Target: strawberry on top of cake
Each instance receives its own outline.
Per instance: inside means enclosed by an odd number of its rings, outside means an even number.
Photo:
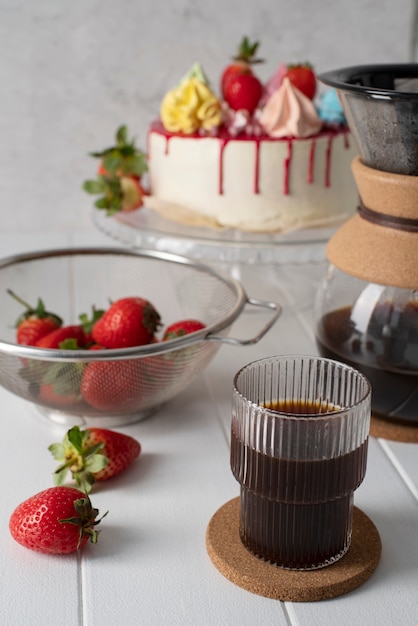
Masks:
[[[328,120],[315,106],[313,102],[317,89],[317,80],[312,66],[308,63],[291,65],[281,64],[276,72],[264,86],[252,69],[254,64],[264,62],[255,56],[259,43],[252,43],[244,36],[233,62],[224,69],[220,80],[221,98],[217,97],[199,63],[195,63],[191,69],[163,99],[160,111],[161,121],[166,131],[183,133],[187,135],[195,133],[217,135],[219,129],[226,128],[232,135],[236,135],[237,128],[249,135],[255,132],[264,133],[273,137],[306,137],[319,133]],[[339,124],[346,126],[343,116]],[[245,118],[246,125],[239,124]]]

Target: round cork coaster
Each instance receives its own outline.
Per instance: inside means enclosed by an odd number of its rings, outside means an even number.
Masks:
[[[349,592],[366,582],[376,568],[380,560],[382,547],[379,534],[373,522],[358,508],[354,506],[352,541],[349,550],[340,560],[333,564],[320,569],[307,571],[297,571],[287,570],[265,562],[250,553],[242,544],[239,534],[239,496],[224,504],[213,516],[208,525],[206,536],[206,545],[208,553],[214,565],[228,580],[250,592],[266,597],[284,601],[309,602],[329,599]]]
[[[384,418],[375,413],[371,418],[370,429],[370,435],[375,438],[381,438],[393,441],[408,443],[418,443],[418,421],[416,425],[405,422],[395,422]]]

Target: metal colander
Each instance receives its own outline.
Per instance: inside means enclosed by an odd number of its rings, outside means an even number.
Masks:
[[[96,423],[101,425],[122,424],[143,419],[186,388],[208,363],[222,343],[244,345],[256,343],[272,326],[280,314],[281,307],[274,303],[248,298],[239,282],[209,267],[181,256],[153,251],[139,252],[125,249],[93,248],[78,248],[28,253],[0,260],[0,384],[9,391],[37,405],[49,418],[62,423]],[[91,313],[92,307],[106,309],[110,301],[129,296],[138,296],[150,300],[160,314],[164,327],[180,319],[197,318],[207,325],[204,329],[177,339],[133,348],[91,351],[35,348],[16,344],[14,323],[23,308],[6,292],[9,288],[33,306],[41,297],[47,309],[60,315],[66,324],[79,324],[79,314]],[[227,337],[230,328],[247,304],[271,310],[271,318],[254,338],[244,340]],[[94,406],[83,391],[89,382],[94,386]],[[45,394],[45,387],[53,384],[54,394]]]

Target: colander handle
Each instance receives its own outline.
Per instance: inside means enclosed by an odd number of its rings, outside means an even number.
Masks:
[[[209,334],[204,338],[207,340],[218,341],[232,345],[241,346],[246,346],[258,343],[274,324],[280,316],[282,312],[282,307],[278,303],[255,299],[247,297],[245,306],[248,305],[272,311],[272,316],[268,321],[254,337],[247,339],[240,339]]]

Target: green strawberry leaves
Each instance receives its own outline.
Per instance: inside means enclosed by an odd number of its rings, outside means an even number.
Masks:
[[[83,183],[83,189],[88,193],[93,195],[104,194],[106,191],[107,186],[104,177],[100,177],[95,180],[88,180]]]
[[[102,309],[96,309],[93,304],[92,309],[91,318],[85,313],[79,314],[79,319],[81,322],[84,331],[86,335],[90,335],[95,324],[103,315],[105,311]]]
[[[135,139],[129,140],[127,127],[124,124],[117,129],[115,137],[116,142],[115,145],[99,152],[93,152],[89,155],[101,159],[103,168],[110,174],[130,176],[132,175],[140,177],[147,171],[147,164],[145,154],[135,146]]]
[[[117,175],[107,175],[105,176],[99,175],[96,180],[88,180],[83,183],[83,189],[88,193],[94,195],[100,195],[100,197],[95,201],[94,206],[99,209],[105,210],[108,216],[114,215],[115,214],[122,210],[122,206],[124,195],[121,180]]]
[[[90,492],[95,480],[94,474],[103,469],[108,463],[107,457],[101,453],[104,447],[104,443],[100,443],[89,446],[87,440],[91,434],[89,430],[81,431],[78,426],[74,426],[66,434],[62,443],[54,443],[49,446],[49,450],[53,456],[60,464],[54,473],[54,481],[55,485],[63,485],[66,479],[68,472],[70,472],[78,487],[86,493]]]
[[[251,43],[250,39],[246,36],[244,36],[239,45],[238,50],[238,54],[234,57],[234,60],[241,61],[248,63],[248,64],[263,63],[265,60],[257,58],[255,56],[260,45],[258,41]]]
[[[73,405],[77,402],[81,400],[80,388],[84,367],[84,363],[71,363],[59,362],[55,363],[33,360],[28,362],[25,366],[19,369],[19,376],[29,384],[30,392],[35,395],[38,400],[60,404],[60,398],[64,399],[69,399],[69,403]],[[75,340],[65,340],[60,347],[67,349],[80,349]],[[45,391],[48,387],[52,390],[53,396]]]
[[[93,508],[90,500],[87,494],[85,498],[81,498],[74,501],[74,507],[76,515],[70,518],[62,519],[58,520],[60,524],[71,524],[79,528],[79,538],[77,546],[77,550],[81,547],[81,543],[84,536],[87,536],[93,544],[97,544],[100,531],[95,530],[94,526],[98,525],[108,512],[104,513],[100,519],[96,519],[99,513],[99,509]]]
[[[52,385],[57,396],[64,396],[72,394],[78,394],[79,392],[84,367],[83,363],[70,363],[59,362],[50,364],[44,373],[40,382],[46,385]],[[60,343],[60,349],[79,349],[77,342],[72,338]]]
[[[93,152],[89,155],[101,160],[99,172],[97,179],[84,181],[82,187],[87,193],[101,196],[95,201],[94,206],[99,209],[105,210],[109,217],[122,210],[125,192],[121,180],[131,178],[139,181],[141,177],[148,170],[146,155],[135,146],[135,140],[128,138],[127,126],[123,125],[118,128],[115,137],[115,145],[98,152]]]
[[[100,176],[95,180],[88,180],[83,183],[83,189],[88,193],[94,195],[100,195],[100,197],[95,201],[94,206],[99,209],[105,210],[108,216],[113,215],[121,210],[123,197],[123,192],[120,180],[116,175],[112,176]]]

